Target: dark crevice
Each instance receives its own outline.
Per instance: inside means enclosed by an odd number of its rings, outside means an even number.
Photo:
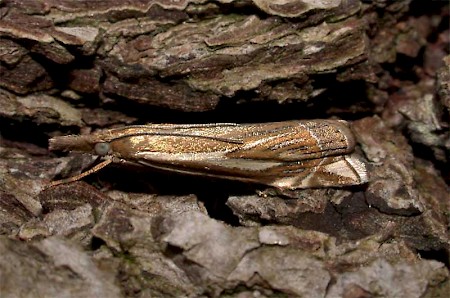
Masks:
[[[91,240],[90,244],[90,248],[94,251],[99,249],[104,245],[107,243],[102,239],[97,237],[93,237]]]
[[[440,249],[438,250],[418,250],[417,252],[420,256],[422,259],[433,260],[443,263],[450,271],[450,257],[447,249]]]
[[[50,130],[51,126],[47,124],[43,125],[39,125],[34,122],[30,119],[20,119],[14,120],[7,118],[0,117],[0,140],[5,139],[12,141],[18,142],[31,143],[38,146],[43,148],[47,148],[48,144],[48,135],[43,131]]]
[[[226,201],[228,200],[229,194],[222,192],[218,192],[213,190],[218,188],[213,188],[208,192],[203,191],[198,195],[198,199],[203,202],[204,205],[207,210],[210,217],[224,222],[232,226],[240,226],[239,220],[237,216],[233,214],[232,210],[226,205]]]
[[[441,176],[448,185],[450,185],[450,169],[446,161],[450,160],[450,153],[445,149],[443,145],[437,147],[437,143],[435,149],[442,151],[445,156],[443,160],[438,160],[432,147],[425,144],[415,142],[410,138],[410,134],[405,127],[402,134],[405,135],[412,150],[414,157],[427,161],[431,162],[434,166],[435,169],[441,173]],[[442,131],[442,135],[446,132]]]

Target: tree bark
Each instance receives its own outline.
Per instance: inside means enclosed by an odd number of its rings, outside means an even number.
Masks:
[[[0,0],[0,251],[0,297],[129,297],[266,296],[279,295],[306,297],[439,297],[450,291],[449,273],[450,147],[450,105],[449,6],[444,0],[423,4],[419,1],[295,0],[220,0],[216,1],[134,0],[128,1]],[[315,118],[340,118],[350,121],[358,143],[357,152],[368,166],[370,181],[364,186],[299,190],[281,194],[259,185],[143,170],[135,167],[110,166],[77,182],[46,188],[51,180],[72,176],[93,165],[94,157],[89,155],[52,153],[47,150],[47,138],[68,134],[88,134],[96,130],[134,124],[163,123],[265,122]]]

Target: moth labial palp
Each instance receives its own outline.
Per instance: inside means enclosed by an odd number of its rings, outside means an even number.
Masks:
[[[340,120],[300,120],[292,121],[250,124],[219,123],[215,124],[157,124],[129,126],[99,131],[89,135],[72,135],[51,138],[49,142],[50,150],[75,151],[92,153],[103,157],[111,162],[128,162],[143,166],[182,173],[223,178],[262,184],[282,189],[293,189],[327,187],[338,187],[363,184],[368,181],[366,166],[354,152],[356,142],[347,122]],[[69,178],[71,182],[77,178]]]

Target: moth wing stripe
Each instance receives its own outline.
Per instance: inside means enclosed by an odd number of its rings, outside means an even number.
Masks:
[[[163,161],[167,162],[178,161],[190,161],[215,160],[213,159],[219,160],[223,159],[224,156],[227,151],[202,152],[198,153],[169,153],[150,151],[141,151],[136,153],[136,157],[147,160]]]
[[[213,140],[229,143],[239,144],[243,144],[245,142],[241,139],[234,139],[223,137],[218,137],[206,135],[192,134],[181,133],[161,132],[138,132],[136,133],[130,133],[130,134],[117,137],[116,137],[110,141],[112,141],[124,138],[126,138],[138,136],[146,136],[144,135],[153,136],[172,136],[177,137],[196,138],[200,138],[204,139]]]
[[[281,150],[288,146],[300,143],[306,141],[303,139],[297,139],[293,138],[295,139],[288,139],[282,142],[280,142],[276,144],[269,148],[269,149],[274,151],[277,150]],[[299,147],[290,148],[284,149],[287,150],[296,150],[300,148],[308,148],[304,145]]]
[[[317,146],[318,146],[321,151],[323,151],[323,149],[320,145],[320,141],[319,143],[320,138],[314,134],[312,130],[311,131],[308,127],[307,128],[305,124],[301,123],[299,123],[300,126],[304,128],[315,141]]]
[[[316,169],[320,167],[326,159],[327,158],[324,158],[320,160],[319,164],[311,168],[310,173],[302,179],[301,184],[304,185],[308,185],[310,180],[315,176],[317,170]]]
[[[134,125],[128,126],[125,128],[130,129],[181,129],[202,128],[225,127],[235,127],[240,125],[236,123],[206,123],[204,124],[156,124]],[[113,128],[109,130],[112,132],[123,130],[123,128]]]
[[[139,154],[142,155],[140,159],[138,159],[138,163],[151,165],[152,161],[159,164],[166,163],[174,166],[178,163],[193,162],[202,162],[206,167],[211,166],[219,166],[230,171],[230,174],[235,168],[243,171],[252,171],[256,176],[257,172],[280,166],[282,166],[282,163],[274,161],[263,161],[248,159],[223,159],[223,153],[217,153],[213,154],[207,153],[198,153],[194,154],[190,153],[176,154],[164,154],[153,152],[149,152],[146,154]],[[207,172],[207,169],[203,170],[195,170],[195,172]]]
[[[254,141],[250,142],[246,144],[242,147],[243,150],[247,150],[252,149],[263,144],[264,143],[268,142],[272,140],[281,137],[278,135],[273,135],[275,136],[271,136],[263,138],[258,139]]]

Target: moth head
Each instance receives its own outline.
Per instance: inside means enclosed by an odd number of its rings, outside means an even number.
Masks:
[[[62,151],[67,152],[71,151],[80,152],[84,152],[93,154],[101,156],[104,156],[110,153],[111,148],[109,143],[104,141],[100,139],[95,138],[91,135],[79,136],[81,135],[70,135],[68,136],[62,136],[51,138],[49,141],[49,149],[52,151]]]

